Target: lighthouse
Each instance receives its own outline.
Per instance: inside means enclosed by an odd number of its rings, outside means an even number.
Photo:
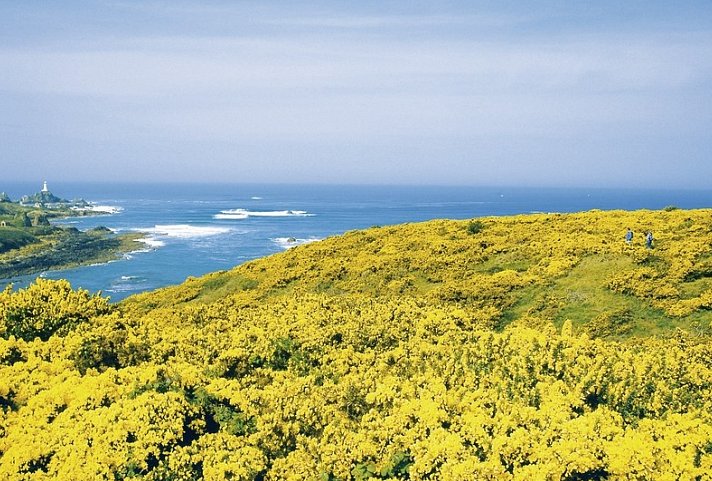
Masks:
[[[47,183],[46,179],[43,183],[43,187],[41,191],[42,192],[49,192],[47,184]]]

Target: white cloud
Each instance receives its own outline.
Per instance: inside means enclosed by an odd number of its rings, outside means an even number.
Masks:
[[[14,49],[0,50],[0,88],[7,91],[99,96],[234,95],[259,93],[263,95],[320,94],[337,89],[350,91],[379,90],[385,93],[395,91],[413,91],[423,95],[528,91],[535,95],[542,91],[577,89],[584,95],[588,92],[652,89],[676,89],[707,80],[712,76],[712,58],[700,53],[712,49],[712,36],[703,33],[672,38],[570,38],[536,43],[459,41],[415,42],[315,38],[304,40],[287,37],[267,39],[251,38],[145,38],[132,40],[119,47],[111,43],[105,48],[99,45],[87,50],[57,51]]]
[[[294,27],[352,29],[375,29],[413,27],[441,27],[466,26],[471,28],[494,27],[511,27],[530,22],[541,17],[534,15],[468,14],[459,15],[376,15],[366,16],[362,15],[340,16],[319,15],[303,16],[286,16],[261,19],[256,20],[261,24]]]

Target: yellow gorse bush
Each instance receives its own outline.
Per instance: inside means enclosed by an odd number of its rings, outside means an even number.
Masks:
[[[54,281],[39,278],[27,288],[13,293],[11,284],[0,295],[0,335],[6,336],[13,336],[27,340],[31,340],[37,337],[46,341],[52,334],[71,328],[92,317],[108,312],[111,309],[107,300],[98,295],[91,295],[85,290],[72,290],[69,282],[64,280]]]
[[[3,292],[2,313],[28,304],[19,325],[37,325],[36,319],[64,319],[50,335],[17,336],[6,315],[0,351],[0,480],[144,479],[149,480],[492,480],[706,480],[712,472],[712,342],[709,337],[712,216],[709,210],[526,216],[479,220],[475,229],[466,222],[440,221],[352,232],[154,293],[140,295],[113,308],[104,299],[67,289],[66,284],[43,281],[19,293]],[[651,252],[642,243],[626,246],[622,238],[626,227],[654,229],[658,243]]]

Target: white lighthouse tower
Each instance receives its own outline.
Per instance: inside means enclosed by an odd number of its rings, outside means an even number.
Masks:
[[[47,183],[46,179],[43,183],[43,187],[41,192],[49,192],[47,184]]]

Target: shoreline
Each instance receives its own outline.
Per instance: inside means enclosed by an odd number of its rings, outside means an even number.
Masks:
[[[25,196],[19,201],[13,202],[5,194],[4,201],[0,201],[0,280],[9,283],[16,277],[38,274],[48,271],[64,270],[80,266],[102,263],[117,259],[122,255],[136,250],[136,242],[142,235],[138,233],[126,233],[118,234],[107,228],[100,226],[83,231],[69,225],[58,224],[53,221],[92,216],[103,216],[116,214],[122,211],[121,207],[102,205],[81,200],[65,201],[56,197],[47,190],[45,185],[43,191],[32,196]],[[38,201],[33,205],[28,204],[28,199]]]
[[[100,234],[95,231],[84,232],[80,231],[74,232],[65,230],[62,239],[43,242],[42,247],[35,244],[29,246],[32,250],[19,249],[20,252],[9,251],[0,258],[0,281],[11,281],[15,277],[37,274],[47,271],[59,271],[87,265],[100,264],[120,259],[122,255],[137,251],[136,244],[143,235],[139,233],[116,234],[105,232]]]

